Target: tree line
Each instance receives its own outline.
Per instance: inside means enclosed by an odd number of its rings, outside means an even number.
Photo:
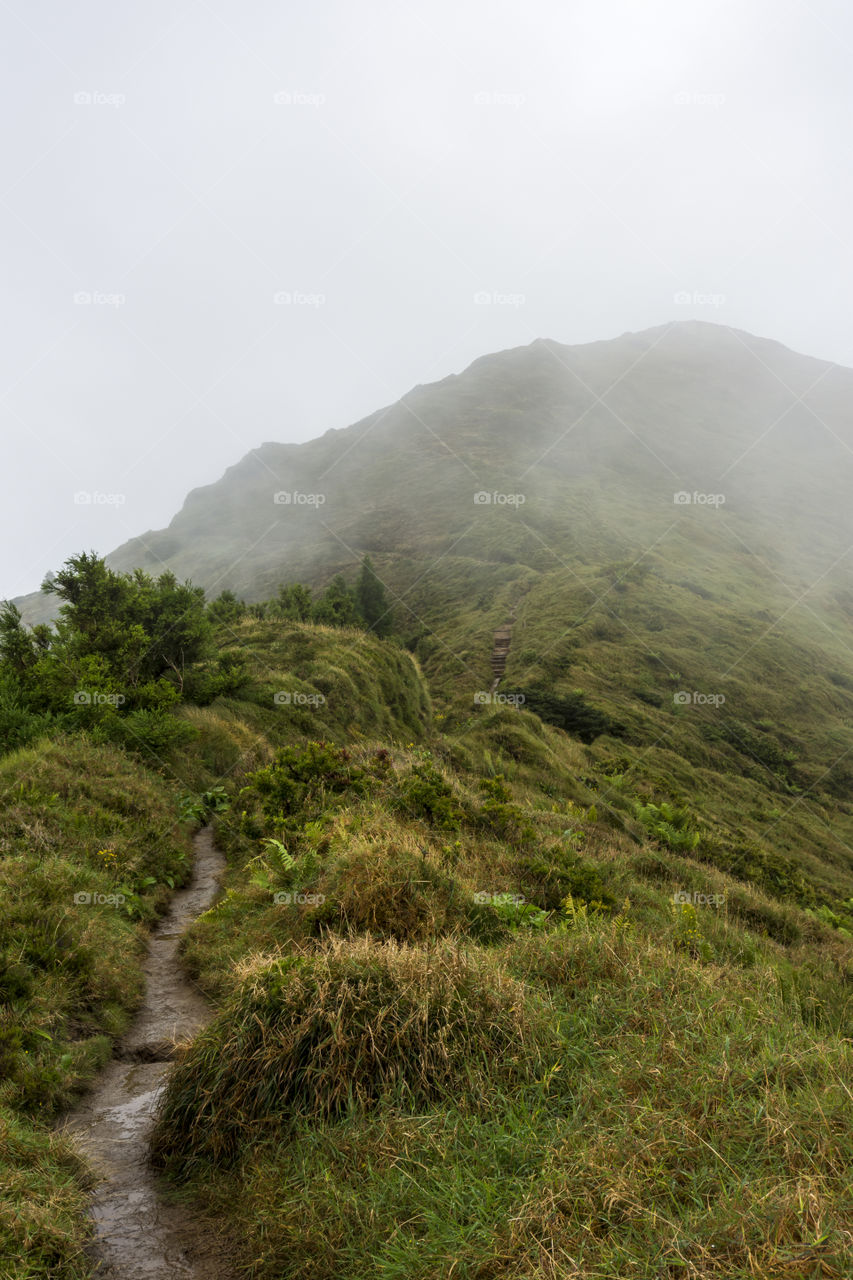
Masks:
[[[130,745],[142,740],[154,751],[168,747],[187,726],[167,712],[180,701],[205,705],[218,696],[235,694],[245,681],[242,656],[220,651],[224,630],[247,616],[362,628],[384,638],[393,632],[393,619],[384,588],[366,555],[353,586],[339,574],[318,595],[301,583],[282,584],[273,600],[247,605],[228,590],[208,603],[203,589],[166,571],[155,578],[140,569],[130,573],[115,572],[93,551],[70,557],[62,568],[43,582],[43,590],[62,601],[56,623],[26,627],[16,606],[8,600],[0,604],[0,752],[23,746],[45,733],[85,727]]]
[[[322,592],[315,596],[311,587],[297,582],[280,585],[276,596],[269,600],[248,605],[229,590],[222,592],[208,607],[208,616],[213,623],[229,624],[239,621],[242,617],[277,618],[338,627],[362,627],[380,637],[387,637],[394,629],[393,612],[388,603],[385,588],[375,571],[370,556],[364,555],[359,574],[353,586],[348,583],[342,574],[336,575]]]

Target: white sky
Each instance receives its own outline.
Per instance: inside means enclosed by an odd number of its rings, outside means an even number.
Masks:
[[[0,92],[6,124],[0,194],[4,329],[0,360],[0,423],[4,457],[0,597],[35,589],[46,571],[80,549],[110,550],[130,536],[168,523],[189,489],[212,481],[250,449],[267,440],[298,441],[355,421],[418,384],[461,370],[480,354],[546,337],[569,343],[597,340],[677,319],[704,318],[777,339],[798,350],[853,366],[850,121],[853,117],[853,15],[840,0],[575,0],[275,3],[270,0],[9,0],[0,10]]]

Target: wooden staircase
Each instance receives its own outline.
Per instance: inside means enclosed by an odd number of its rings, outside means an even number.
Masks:
[[[510,648],[512,627],[515,620],[515,610],[513,609],[510,620],[502,625],[495,631],[491,659],[491,666],[493,678],[490,690],[491,694],[495,692],[504,674]]]

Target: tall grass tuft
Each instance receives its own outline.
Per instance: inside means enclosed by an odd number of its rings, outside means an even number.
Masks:
[[[463,1097],[472,1109],[486,1107],[495,1084],[516,1085],[540,1075],[558,1051],[558,1039],[545,1002],[503,972],[487,954],[475,949],[464,952],[448,944],[430,951],[360,937],[353,940],[336,939],[320,952],[256,958],[243,964],[242,985],[176,1067],[152,1137],[154,1161],[188,1173],[201,1162],[228,1164],[237,1159],[247,1140],[282,1132],[301,1116],[327,1120],[392,1098],[397,1107],[411,1112],[433,1102]]]

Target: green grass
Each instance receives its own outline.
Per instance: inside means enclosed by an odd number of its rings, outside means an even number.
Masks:
[[[109,1059],[114,1040],[125,1028],[142,992],[143,927],[166,905],[173,887],[187,877],[190,849],[186,828],[179,823],[174,791],[163,779],[114,746],[98,746],[78,735],[21,749],[0,759],[0,1068],[0,1274],[23,1280],[50,1275],[62,1280],[79,1280],[91,1274],[91,1264],[82,1252],[88,1233],[86,1171],[49,1127]],[[81,893],[92,901],[75,901]]]
[[[851,878],[843,799],[792,787],[784,734],[770,734],[756,694],[737,719],[781,746],[746,768],[728,738],[707,733],[707,709],[667,707],[624,693],[648,659],[631,641],[592,636],[573,655],[571,673],[548,675],[558,693],[582,686],[589,702],[627,724],[628,736],[584,743],[524,710],[478,705],[454,681],[439,682],[437,730],[419,668],[399,646],[354,633],[247,620],[219,642],[245,653],[247,680],[228,697],[175,712],[196,734],[152,768],[122,750],[74,736],[0,760],[0,869],[6,1070],[0,1102],[14,1131],[0,1168],[9,1209],[1,1220],[12,1280],[48,1273],[83,1280],[84,1178],[45,1126],[102,1063],[137,997],[142,931],[182,877],[188,843],[177,814],[220,785],[231,804],[211,816],[228,864],[225,895],[191,927],[182,950],[189,970],[218,1005],[216,1017],[176,1066],[158,1123],[154,1153],[175,1186],[224,1219],[254,1280],[432,1277],[747,1280],[842,1275],[852,1248],[850,1188]],[[807,775],[847,730],[830,716],[792,767]],[[126,887],[130,910],[77,909],[73,894]],[[557,606],[542,591],[540,624],[555,631]],[[316,699],[275,704],[278,689]]]
[[[5,1014],[0,1035],[0,1102],[50,1116],[67,1104],[80,1084],[91,1077],[109,1054],[110,1038],[122,1030],[142,988],[139,961],[144,947],[139,923],[151,921],[190,872],[188,830],[179,823],[174,793],[167,784],[114,747],[96,746],[79,737],[31,747],[0,760],[0,892],[4,906],[0,922],[0,996]]]
[[[84,1225],[88,1204],[89,1179],[86,1170],[65,1141],[4,1106],[0,1106],[0,1269],[0,1274],[19,1280],[41,1280],[48,1276],[64,1280],[87,1280],[91,1273],[91,1262],[82,1252],[87,1234]]]
[[[524,1034],[509,1055],[491,1038],[494,1015],[476,1000],[466,1000],[469,1082],[432,1100],[393,1085],[421,1079],[448,1043],[440,999],[424,1054],[396,1039],[407,1005],[378,996],[381,967],[363,969],[358,1018],[333,1016],[353,995],[347,983],[324,984],[330,962],[324,951],[287,977],[281,961],[256,961],[245,971],[245,989],[183,1062],[165,1107],[158,1148],[186,1172],[212,1144],[237,1138],[239,1155],[198,1164],[195,1188],[246,1235],[257,1277],[481,1276],[548,1277],[565,1274],[595,1277],[842,1275],[851,1248],[849,1043],[807,1028],[787,1007],[771,966],[744,971],[696,961],[672,943],[601,921],[553,936],[521,936],[494,952],[422,952],[419,962],[438,977],[452,958],[470,972],[494,963],[516,982],[516,1018],[547,1017],[525,1077],[508,1087],[507,1072],[525,1050]],[[365,940],[335,944],[332,961],[354,975],[373,953]],[[359,1098],[366,1081],[381,1083],[373,1054],[396,1070],[383,1097]],[[350,1105],[332,1119],[323,1116],[329,1088]],[[328,1023],[307,1017],[322,1001]],[[363,1027],[376,1023],[377,1040],[365,1040]],[[476,1086],[486,1064],[490,1088]],[[273,1083],[279,1071],[297,1088]],[[493,1001],[503,988],[492,978]]]
[[[342,786],[323,808],[310,788],[277,820],[267,793],[247,786],[236,808],[216,819],[229,860],[228,895],[191,929],[185,950],[192,970],[221,1003],[221,1014],[180,1063],[167,1094],[154,1143],[159,1163],[241,1235],[254,1277],[464,1276],[713,1277],[840,1276],[853,1242],[848,1166],[851,1160],[849,938],[784,894],[775,896],[699,859],[698,852],[629,833],[561,791],[580,748],[534,725],[528,716],[508,712],[553,766],[546,776],[493,750],[517,776],[509,782],[441,762],[481,752],[480,729],[424,748],[398,748],[367,792]],[[451,797],[459,823],[448,828],[446,810],[405,785],[412,776],[433,778],[430,795]],[[546,908],[542,925],[505,908],[507,894],[535,900],[540,889]],[[509,1050],[495,1024],[495,1001],[509,993],[517,1025]],[[286,838],[293,865],[263,857],[263,840],[275,830]],[[449,1003],[443,974],[465,973],[464,1001]],[[354,777],[377,755],[367,742],[350,756]],[[275,904],[275,893],[299,886],[305,900]],[[327,758],[306,753],[321,774],[330,768]]]
[[[62,1142],[51,1135],[50,1126],[109,1059],[114,1038],[125,1029],[142,990],[143,925],[153,920],[188,873],[190,849],[186,826],[179,823],[175,792],[165,781],[115,746],[97,746],[80,735],[38,744],[0,759],[0,1131],[0,1254],[6,1275],[22,1280],[47,1275],[73,1280],[90,1274],[81,1250],[87,1234],[83,1172]]]

